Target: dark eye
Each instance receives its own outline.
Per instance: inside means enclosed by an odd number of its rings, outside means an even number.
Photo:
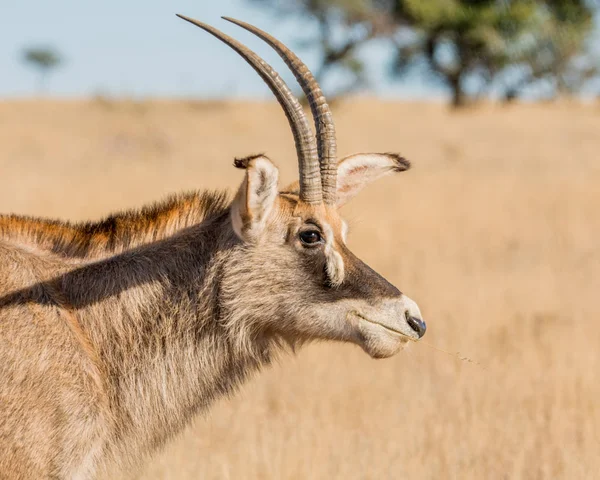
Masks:
[[[309,245],[311,246],[316,244],[322,242],[322,238],[320,232],[316,230],[306,230],[299,233],[300,241],[305,245]]]

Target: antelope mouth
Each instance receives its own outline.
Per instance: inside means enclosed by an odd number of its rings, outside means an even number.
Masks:
[[[407,341],[416,341],[415,339],[405,333],[395,329],[385,324],[370,319],[358,312],[352,312],[355,316],[368,323],[374,325],[381,327],[385,330],[396,335],[401,337]]]

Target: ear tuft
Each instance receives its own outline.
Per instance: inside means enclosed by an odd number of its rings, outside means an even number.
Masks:
[[[383,154],[390,157],[394,160],[395,164],[394,171],[399,172],[405,171],[411,168],[411,162],[399,154],[390,152]]]
[[[254,154],[249,156],[241,158],[235,158],[234,161],[234,165],[236,168],[243,169],[247,169],[251,161],[256,159],[259,158],[268,158],[263,154]]]

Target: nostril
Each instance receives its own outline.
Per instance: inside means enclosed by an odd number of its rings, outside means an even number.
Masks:
[[[410,316],[407,315],[407,322],[410,327],[418,334],[419,338],[420,338],[424,335],[426,330],[426,326],[425,322],[421,319],[416,317]]]

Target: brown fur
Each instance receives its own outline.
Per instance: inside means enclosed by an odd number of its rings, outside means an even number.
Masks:
[[[5,478],[93,478],[101,472],[133,466],[183,428],[195,414],[206,409],[215,399],[233,391],[245,378],[267,365],[280,350],[318,339],[354,342],[375,358],[395,354],[408,339],[417,339],[406,323],[407,314],[421,318],[415,304],[357,258],[344,245],[341,219],[335,208],[302,204],[296,197],[277,193],[277,168],[263,156],[245,159],[246,177],[235,199],[229,206],[223,193],[186,194],[141,210],[116,214],[98,223],[74,224],[13,216],[0,216],[0,461],[0,471]],[[319,229],[324,241],[308,247],[301,242],[300,231]]]
[[[228,195],[224,192],[191,192],[186,194],[174,195],[162,202],[136,210],[132,210],[114,214],[98,222],[90,222],[74,224],[68,222],[13,215],[0,215],[0,239],[33,245],[58,255],[83,258],[102,256],[118,253],[145,243],[165,238],[186,227],[199,223],[226,205]]]
[[[188,219],[185,208],[178,222],[172,222],[172,209],[164,210],[156,217],[152,208],[144,217],[133,214],[119,216],[138,230],[128,236],[117,228],[111,236],[89,229],[70,227],[81,248],[68,251],[78,257],[109,247],[120,250],[136,241],[142,244],[133,251],[95,263],[60,259],[41,250],[29,251],[19,244],[26,239],[18,235],[19,243],[0,242],[0,336],[2,340],[0,440],[3,445],[15,445],[0,454],[0,470],[11,478],[86,477],[95,474],[100,459],[127,459],[130,451],[133,458],[161,444],[193,414],[218,394],[227,392],[247,374],[249,366],[268,360],[269,351],[250,352],[244,357],[233,358],[231,342],[225,335],[219,335],[220,326],[206,322],[213,317],[216,307],[212,291],[196,300],[189,288],[199,284],[210,291],[216,286],[215,277],[226,259],[210,257],[218,243],[236,244],[231,235],[215,235],[208,225],[200,225],[181,235],[144,244],[148,234],[165,237],[166,225],[176,232]],[[52,223],[52,228],[42,234],[44,248],[61,244]],[[87,439],[77,447],[72,440],[82,438],[82,425],[94,425]],[[214,226],[227,220],[226,210],[207,221]],[[218,204],[219,198],[215,196],[210,206]],[[84,472],[88,458],[90,469]]]

